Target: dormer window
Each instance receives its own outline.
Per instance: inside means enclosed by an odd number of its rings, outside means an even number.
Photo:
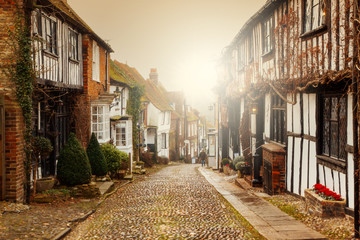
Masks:
[[[324,0],[305,0],[304,3],[304,17],[303,32],[305,33],[316,29],[325,24],[325,14],[326,16]]]

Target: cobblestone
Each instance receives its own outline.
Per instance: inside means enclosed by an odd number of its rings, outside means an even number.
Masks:
[[[104,202],[94,215],[78,226],[66,239],[262,239],[261,235],[246,221],[229,204],[205,179],[196,169],[197,165],[183,165],[168,166],[157,173],[122,188]]]

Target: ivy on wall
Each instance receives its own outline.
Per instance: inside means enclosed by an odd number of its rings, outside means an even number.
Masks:
[[[35,72],[33,68],[32,53],[32,41],[30,33],[30,17],[25,15],[23,11],[20,7],[17,7],[17,14],[15,17],[15,22],[14,27],[8,30],[9,42],[12,52],[12,56],[6,69],[9,76],[15,87],[15,92],[16,98],[22,110],[25,128],[24,129],[23,135],[25,143],[24,149],[25,153],[24,167],[26,176],[25,190],[26,196],[26,201],[30,202],[30,184],[31,164],[32,160],[31,158],[32,146],[31,142],[32,138],[32,100],[35,78]]]
[[[137,137],[139,133],[139,129],[137,128],[137,124],[139,121],[139,116],[141,109],[141,97],[142,97],[144,93],[144,88],[141,86],[136,86],[138,85],[131,87],[130,90],[129,99],[127,105],[127,113],[132,116],[132,120],[133,138],[133,145],[134,159],[137,159],[138,155],[138,150],[139,138]]]

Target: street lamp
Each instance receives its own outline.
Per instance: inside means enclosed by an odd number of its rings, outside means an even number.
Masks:
[[[141,139],[140,124],[137,125],[138,131],[138,158],[140,162],[141,158],[141,147],[140,149],[141,144],[140,146]]]

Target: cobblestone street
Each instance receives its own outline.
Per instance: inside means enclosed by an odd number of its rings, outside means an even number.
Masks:
[[[135,182],[120,189],[103,203],[94,215],[76,227],[66,239],[262,239],[261,235],[240,215],[229,204],[206,180],[197,170],[198,165],[181,164],[167,167],[141,181]]]

